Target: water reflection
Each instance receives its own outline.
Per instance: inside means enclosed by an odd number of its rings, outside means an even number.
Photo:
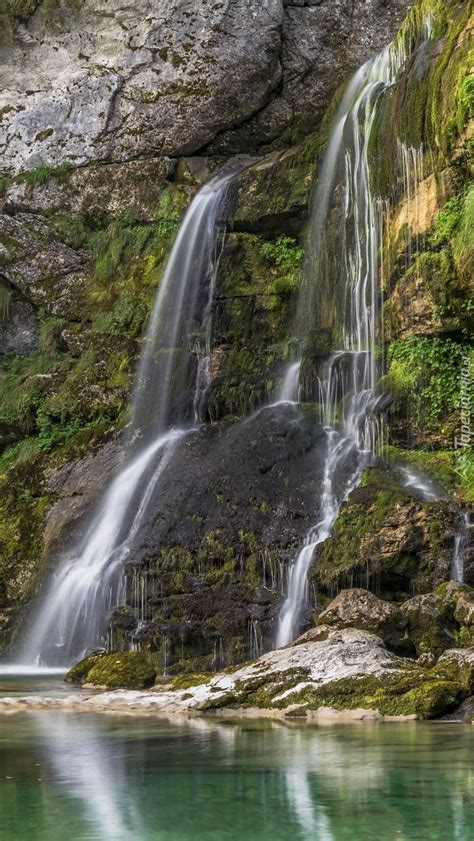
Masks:
[[[52,777],[61,781],[69,797],[79,802],[79,810],[90,823],[93,836],[114,841],[126,841],[134,835],[138,840],[143,834],[141,819],[127,785],[127,766],[126,743],[123,739],[114,739],[111,746],[104,745],[103,731],[98,720],[79,719],[63,715],[40,715],[33,716],[40,743],[45,745],[45,756]]]
[[[84,714],[39,713],[0,718],[0,836],[3,841],[152,841],[232,841],[244,839],[255,841],[340,841],[394,839],[405,841],[471,841],[474,822],[474,735],[470,726],[448,724],[370,725],[318,728],[271,721],[230,722],[180,718],[169,720]]]

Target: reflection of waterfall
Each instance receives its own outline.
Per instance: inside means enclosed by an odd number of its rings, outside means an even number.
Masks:
[[[383,839],[470,839],[474,816],[472,793],[473,728],[454,724],[423,723],[413,728],[398,724],[315,727],[280,721],[221,722],[204,717],[168,719],[45,713],[0,717],[2,804],[0,822],[3,839],[62,841],[70,837],[76,841],[233,841],[237,839],[316,841]]]
[[[468,512],[463,512],[462,517],[463,524],[461,530],[455,535],[451,579],[464,582],[464,561],[466,551],[470,544],[470,533],[471,527],[470,517]]]
[[[99,721],[89,716],[81,721],[69,715],[56,714],[54,718],[40,714],[34,716],[35,726],[45,747],[47,763],[59,780],[66,784],[69,798],[81,804],[81,811],[91,829],[79,837],[99,838],[103,841],[127,841],[131,838],[144,839],[141,816],[132,796],[127,795],[126,743],[119,743],[113,752],[104,748],[104,735]]]
[[[79,548],[64,561],[50,582],[22,651],[22,661],[67,665],[84,654],[87,649],[105,644],[108,614],[123,598],[123,567],[130,557],[146,511],[173,452],[195,415],[202,414],[205,392],[199,375],[193,400],[188,390],[193,361],[190,342],[202,324],[209,344],[211,312],[219,238],[227,187],[234,171],[215,178],[196,195],[182,223],[156,298],[136,379],[132,403],[132,420],[128,432],[129,448],[125,465],[109,486],[100,502]],[[173,423],[189,425],[169,430]]]
[[[307,772],[300,770],[288,770],[285,774],[288,800],[303,832],[303,838],[309,841],[316,839],[320,841],[335,841],[331,830],[329,821],[325,813],[314,803],[309,785]]]

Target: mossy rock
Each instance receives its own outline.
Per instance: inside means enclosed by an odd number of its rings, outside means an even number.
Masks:
[[[76,683],[80,684],[84,682],[92,668],[104,658],[108,656],[106,652],[102,651],[96,651],[81,660],[72,667],[67,673],[64,679],[66,683]]]
[[[311,687],[288,699],[288,703],[305,703],[308,709],[330,707],[339,710],[368,709],[378,710],[382,715],[393,716],[415,716],[425,719],[437,718],[455,708],[467,695],[468,691],[456,668],[444,667],[423,671],[419,671],[413,664],[402,671],[374,676],[356,676],[335,681],[318,688]]]
[[[182,674],[176,676],[172,681],[172,688],[175,690],[183,690],[207,683],[214,674],[211,672],[203,672],[205,673]]]
[[[112,689],[145,689],[154,685],[156,677],[156,670],[141,652],[126,652],[124,653],[94,653],[77,664],[67,674],[65,680],[69,682],[78,682],[83,684],[105,687]]]

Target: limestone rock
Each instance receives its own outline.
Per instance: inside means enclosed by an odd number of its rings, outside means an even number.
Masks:
[[[0,259],[1,272],[10,284],[17,289],[38,308],[42,308],[52,315],[76,318],[80,316],[83,303],[83,293],[86,276],[90,269],[86,255],[78,252],[54,239],[48,223],[40,217],[29,213],[20,213],[15,216],[0,214],[0,241],[2,248]]]
[[[399,607],[389,602],[379,599],[369,591],[358,588],[343,590],[318,617],[318,624],[332,626],[338,628],[347,628],[351,627],[372,632],[386,640],[402,637],[406,627],[407,621]]]
[[[455,666],[463,676],[466,683],[472,692],[474,692],[474,647],[469,648],[457,648],[446,650],[439,660],[439,664],[450,664]]]
[[[165,157],[116,164],[94,165],[70,169],[59,177],[54,175],[43,183],[14,182],[5,190],[4,205],[6,211],[12,213],[27,212],[48,215],[59,212],[94,218],[110,218],[128,212],[138,221],[150,221],[154,218],[160,195],[173,171],[175,165]]]
[[[282,0],[234,0],[212,5],[202,0],[156,0],[152,7],[144,0],[125,8],[118,0],[94,0],[86,5],[41,5],[28,21],[4,36],[0,69],[2,173],[15,172],[44,164],[56,166],[68,161],[78,165],[97,160],[126,161],[152,156],[190,154],[208,146],[214,154],[255,150],[296,127],[302,135],[319,119],[339,84],[390,40],[409,4],[403,0],[392,0],[382,5],[375,0],[283,6]]]
[[[331,632],[325,641],[308,641],[271,652],[232,671],[222,672],[211,677],[203,673],[179,676],[166,685],[144,692],[122,691],[48,699],[29,697],[25,699],[0,698],[0,713],[43,707],[86,710],[145,711],[166,714],[172,712],[267,715],[312,718],[320,715],[326,718],[346,712],[356,718],[408,717],[413,718],[434,718],[454,710],[470,694],[468,669],[472,666],[470,654],[452,652],[432,668],[425,668],[397,657],[388,652],[379,638],[365,631],[351,629]],[[102,685],[129,686],[137,682],[137,668],[141,678],[147,667],[144,656],[130,651],[127,655],[95,653],[77,665],[69,674],[69,679],[86,680]]]

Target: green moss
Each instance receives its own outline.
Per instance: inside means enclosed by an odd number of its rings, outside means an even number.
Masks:
[[[430,669],[423,669],[409,661],[400,661],[400,667],[377,675],[358,675],[333,681],[318,687],[311,684],[308,669],[295,668],[276,673],[259,674],[254,677],[236,681],[234,687],[223,697],[209,700],[204,708],[213,709],[224,707],[238,708],[285,709],[296,704],[301,710],[308,709],[332,708],[341,711],[358,709],[377,710],[384,716],[415,716],[426,719],[438,717],[450,711],[470,693],[469,677],[453,664],[438,665]],[[301,684],[306,684],[303,688],[297,689]]]
[[[368,709],[378,710],[382,715],[395,716],[404,716],[413,715],[427,719],[438,717],[452,710],[467,694],[466,687],[459,681],[457,673],[442,669],[420,672],[408,668],[400,673],[348,678],[333,682],[317,689],[309,688],[290,700],[294,703],[305,703],[309,709],[317,709],[321,707],[330,707],[337,710]]]
[[[182,674],[175,676],[171,682],[173,690],[183,690],[207,683],[212,677],[213,675],[210,671],[205,673],[191,674]]]
[[[92,684],[98,686],[105,686],[111,689],[142,689],[151,687],[155,683],[156,671],[143,654],[138,652],[125,652],[123,653],[104,653],[94,654],[77,663],[68,673],[65,679],[69,682],[79,682],[83,684]]]
[[[461,277],[470,283],[471,279],[472,265],[474,261],[474,184],[471,183],[464,193],[459,218],[458,216],[457,224],[453,230],[452,247],[452,251],[456,267]]]
[[[382,98],[370,138],[369,153],[372,164],[371,176],[375,193],[387,197],[392,197],[399,173],[397,139],[409,147],[423,148],[425,176],[433,172],[438,173],[455,160],[457,165],[467,157],[466,139],[468,132],[468,122],[473,112],[473,87],[470,72],[471,65],[469,29],[470,5],[456,0],[419,0],[408,13],[395,40],[395,46],[408,56],[395,86],[389,89]],[[431,28],[430,39],[426,38],[428,20]]]
[[[41,2],[41,0],[2,0],[0,7],[0,21],[14,22],[25,21],[32,15]]]
[[[209,395],[209,414],[214,421],[226,416],[242,417],[249,414],[253,409],[271,400],[281,373],[283,360],[289,356],[288,326],[293,316],[299,279],[299,269],[301,250],[294,238],[283,235],[269,241],[255,234],[233,233],[226,238],[226,245],[221,261],[219,276],[220,291],[215,320],[214,342],[220,351],[218,376],[213,383]]]
[[[279,270],[277,277],[273,281],[269,288],[270,293],[284,299],[291,296],[297,289],[299,285],[301,277],[301,263],[303,255],[303,251],[292,237],[284,236],[280,236],[275,243],[264,243],[262,246],[262,255]]]
[[[395,486],[387,490],[373,489],[358,502],[352,501],[350,505],[343,506],[334,526],[331,538],[323,544],[318,556],[317,569],[318,580],[323,587],[328,587],[336,580],[360,566],[365,570],[368,560],[362,548],[365,539],[377,534],[387,516],[406,498],[402,490]],[[376,478],[370,476],[370,470],[363,480],[363,487],[369,487],[377,482]],[[377,562],[375,558],[371,558],[374,573]]]
[[[91,654],[74,665],[67,673],[64,680],[69,683],[81,683],[85,682],[89,672],[102,659],[107,656],[106,652],[99,651]]]
[[[454,491],[458,483],[455,470],[456,466],[455,461],[455,454],[452,450],[407,450],[393,445],[389,445],[384,448],[384,457],[395,465],[400,463],[413,466],[437,481],[443,488],[449,491]]]

